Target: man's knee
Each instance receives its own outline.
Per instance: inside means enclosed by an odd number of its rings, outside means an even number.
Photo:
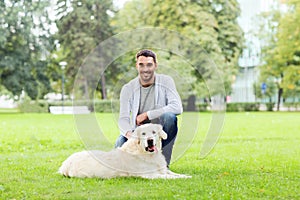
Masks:
[[[120,135],[116,141],[115,146],[115,148],[120,147],[127,141],[127,138],[122,135]]]
[[[166,129],[168,129],[175,126],[176,128],[177,126],[177,118],[175,114],[170,112],[166,113],[164,113],[160,118],[160,124]]]
[[[163,127],[163,129],[167,134],[168,136],[166,140],[162,140],[162,145],[163,149],[162,152],[166,159],[168,166],[170,163],[172,152],[173,146],[176,138],[178,129],[177,126],[177,118],[175,114],[171,113],[164,113],[160,118],[160,123]]]
[[[162,145],[163,147],[170,143],[172,143],[169,145],[173,146],[174,141],[177,135],[178,128],[177,125],[177,118],[175,114],[171,113],[164,113],[160,118],[160,123],[163,127],[163,129],[167,134],[168,135],[167,139],[162,141]]]

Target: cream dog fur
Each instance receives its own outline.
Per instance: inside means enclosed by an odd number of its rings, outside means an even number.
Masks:
[[[189,176],[175,173],[169,170],[164,157],[161,152],[161,139],[167,139],[167,134],[162,130],[162,126],[158,124],[146,124],[136,128],[131,138],[121,147],[108,152],[98,151],[100,150],[86,151],[75,153],[65,160],[59,169],[59,173],[65,176],[72,177],[78,177],[82,178],[87,177],[109,178],[120,177],[128,177],[133,176],[151,179],[160,178],[166,179],[185,178],[192,178]]]

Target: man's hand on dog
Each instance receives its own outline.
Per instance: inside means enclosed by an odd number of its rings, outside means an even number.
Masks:
[[[142,125],[144,121],[148,120],[148,117],[146,112],[145,112],[141,114],[136,117],[136,123],[138,126]]]
[[[132,131],[128,131],[129,132],[126,132],[125,136],[128,140],[131,136],[132,138]]]

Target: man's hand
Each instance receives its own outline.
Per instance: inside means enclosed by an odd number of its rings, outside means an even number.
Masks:
[[[148,120],[148,117],[146,112],[145,112],[141,114],[136,117],[136,123],[138,126],[142,125],[144,121]]]
[[[133,132],[130,131],[126,132],[125,136],[128,140],[131,136],[132,138],[132,133]]]

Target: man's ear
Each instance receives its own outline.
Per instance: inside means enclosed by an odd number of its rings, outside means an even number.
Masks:
[[[158,124],[157,123],[158,128],[158,132],[160,137],[165,140],[166,138],[167,140],[167,134],[163,129],[162,125]]]

